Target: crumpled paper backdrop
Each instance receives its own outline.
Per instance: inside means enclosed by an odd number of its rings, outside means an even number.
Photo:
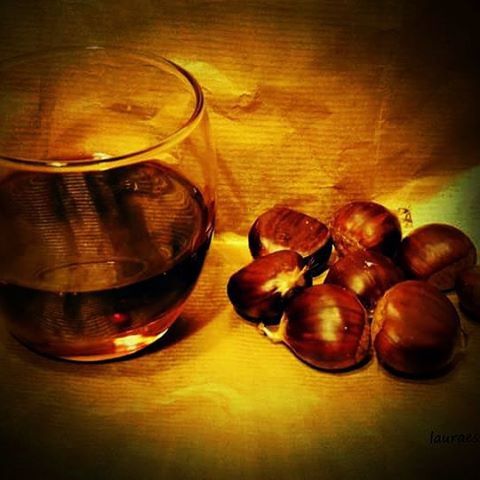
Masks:
[[[1,2],[0,57],[63,44],[119,44],[169,56],[197,76],[205,91],[218,152],[218,230],[203,275],[183,315],[160,346],[133,360],[99,365],[78,365],[53,361],[35,355],[13,341],[2,326],[0,349],[0,433],[2,478],[89,478],[196,479],[441,478],[459,475],[468,479],[480,445],[430,445],[431,432],[447,434],[479,433],[480,330],[477,324],[463,319],[470,338],[468,352],[456,369],[440,379],[416,382],[392,378],[373,361],[359,371],[333,376],[305,367],[285,347],[273,345],[234,313],[224,293],[229,276],[249,260],[245,235],[256,216],[274,203],[289,205],[326,220],[336,207],[349,200],[371,198],[393,209],[410,209],[414,227],[430,221],[450,222],[464,229],[480,247],[479,216],[480,192],[478,61],[477,27],[474,2],[367,0],[286,2],[154,1],[65,0],[56,2]]]

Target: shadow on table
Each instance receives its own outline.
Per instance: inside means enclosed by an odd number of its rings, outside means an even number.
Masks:
[[[414,376],[395,371],[383,365],[382,371],[385,375],[402,383],[411,384],[419,383],[430,384],[442,384],[452,380],[459,368],[463,368],[461,364],[465,357],[465,352],[459,352],[455,357],[453,361],[441,369],[433,373]]]
[[[12,338],[7,338],[7,349],[24,363],[51,370],[83,375],[87,370],[89,375],[102,375],[106,372],[129,375],[138,373],[138,362],[141,362],[142,375],[156,372],[160,369],[170,369],[186,358],[191,358],[211,347],[211,343],[197,342],[193,345],[178,345],[204,328],[223,310],[227,307],[228,302],[224,288],[229,274],[218,248],[213,244],[211,248],[199,282],[188,300],[183,313],[170,328],[165,336],[142,350],[131,355],[112,360],[83,363],[48,357],[34,352],[22,345]],[[175,347],[175,352],[170,351]],[[147,362],[152,368],[147,367]],[[169,351],[165,355],[161,353]]]

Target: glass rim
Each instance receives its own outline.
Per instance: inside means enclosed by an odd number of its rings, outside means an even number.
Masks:
[[[14,56],[0,61],[0,72],[19,64],[45,57],[51,57],[57,54],[67,53],[77,51],[109,51],[148,61],[149,64],[159,68],[165,68],[189,85],[194,96],[194,105],[191,115],[178,128],[161,140],[146,148],[119,155],[94,157],[90,158],[69,158],[67,162],[60,159],[25,158],[5,155],[0,151],[0,165],[4,164],[18,169],[55,172],[64,171],[83,171],[93,169],[107,169],[143,161],[143,156],[153,151],[160,153],[169,149],[189,136],[199,123],[205,111],[205,103],[204,96],[201,86],[192,74],[176,63],[162,56],[139,50],[110,45],[71,45],[73,46],[58,47],[30,52]]]

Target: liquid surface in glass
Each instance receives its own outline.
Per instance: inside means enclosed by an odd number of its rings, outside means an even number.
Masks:
[[[3,314],[13,335],[29,346],[50,355],[79,360],[98,360],[117,357],[138,350],[161,336],[174,321],[199,276],[209,244],[212,231],[211,215],[198,189],[185,178],[169,168],[152,162],[100,172],[58,174],[15,172],[0,181],[0,300]]]

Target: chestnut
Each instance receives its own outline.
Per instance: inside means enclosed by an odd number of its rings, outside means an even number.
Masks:
[[[457,275],[463,270],[475,265],[477,256],[475,246],[468,236],[457,228],[446,224],[433,223],[417,228],[404,238],[399,249],[398,262],[409,278],[424,280],[444,291],[454,288]]]
[[[455,308],[448,298],[432,285],[423,281],[409,280],[397,284],[387,291],[375,308],[372,329],[374,348],[379,362],[393,372],[413,376],[427,376],[437,373],[446,367],[453,359],[460,337],[461,330],[459,317]]]
[[[457,276],[456,289],[461,307],[464,311],[475,319],[480,320],[480,266],[477,266],[463,271]]]
[[[320,274],[325,269],[332,250],[332,242],[328,227],[320,221],[308,215],[292,209],[278,206],[270,209],[261,214],[251,226],[248,237],[249,246],[251,254],[255,258],[280,250],[290,249],[295,251],[304,257],[312,275]]]
[[[373,250],[390,257],[394,256],[400,244],[402,234],[400,222],[396,215],[380,204],[368,201],[359,201],[346,204],[337,211],[330,225],[333,242],[338,253],[342,256],[357,250]]]
[[[390,287],[403,280],[404,275],[400,269],[388,258],[377,252],[363,251],[359,250],[342,257],[330,267],[329,271],[325,279],[325,283],[339,285],[347,288],[354,292],[369,312],[373,309],[377,301]]]
[[[249,320],[256,321],[262,320],[266,323],[274,323],[279,321],[283,313],[285,299],[297,289],[311,284],[311,278],[307,271],[304,260],[300,254],[290,250],[282,250],[256,259],[230,277],[227,287],[228,296],[236,311],[243,317]]]
[[[317,368],[330,371],[346,370],[359,365],[369,357],[370,351],[370,330],[366,311],[355,295],[345,288],[335,285],[322,284],[303,289],[289,300],[285,308],[285,313],[276,332],[272,332],[266,326],[261,326],[262,331],[274,342],[282,342],[288,346],[294,354],[306,363]]]

